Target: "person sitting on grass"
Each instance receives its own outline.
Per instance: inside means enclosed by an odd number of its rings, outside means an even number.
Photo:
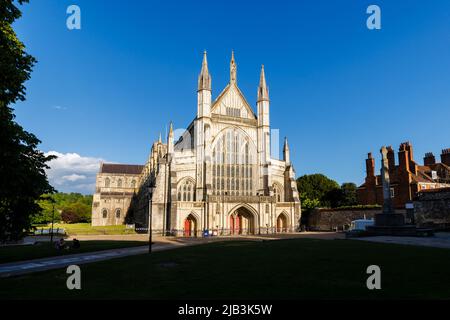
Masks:
[[[79,249],[80,247],[80,241],[78,239],[74,238],[73,241],[72,248],[75,249]]]
[[[58,251],[65,248],[65,242],[63,238],[60,239],[60,240],[56,242],[55,246]]]

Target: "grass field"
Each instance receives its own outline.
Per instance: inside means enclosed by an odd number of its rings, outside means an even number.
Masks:
[[[82,289],[70,291],[66,287],[66,270],[57,270],[0,280],[0,299],[23,298],[93,298],[100,299],[135,298],[166,299],[263,298],[307,299],[311,298],[334,299],[362,298],[403,299],[430,298],[450,299],[450,250],[346,240],[291,239],[287,240],[256,242],[246,241],[213,243],[159,252],[149,255],[141,255],[82,265]],[[366,268],[373,263],[381,267],[381,290],[368,290],[366,286]],[[40,295],[43,287],[46,292],[45,296]]]
[[[65,230],[67,234],[71,236],[80,235],[108,235],[131,234],[135,234],[134,229],[127,229],[125,225],[98,226],[93,226],[89,223],[76,223],[72,224],[54,224],[55,233],[57,228],[61,228]],[[50,229],[50,225],[49,225],[43,229]],[[38,227],[39,231],[43,227]]]
[[[52,243],[46,242],[40,242],[34,245],[0,247],[0,263],[5,263],[9,262],[34,259],[62,255],[95,251],[127,247],[143,245],[147,245],[147,242],[135,241],[105,241],[81,241],[81,246],[77,249],[73,249],[57,251]],[[72,244],[69,240],[67,244]]]

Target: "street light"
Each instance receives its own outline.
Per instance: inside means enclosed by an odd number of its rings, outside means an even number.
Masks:
[[[148,253],[150,254],[152,251],[152,198],[155,187],[153,186],[149,186],[148,188],[149,206],[149,221],[148,225],[149,233],[149,242]]]
[[[53,243],[53,236],[54,220],[55,204],[55,200],[53,198],[49,198],[51,199],[50,201],[52,204],[52,218],[51,233],[51,237],[50,242]]]
[[[53,243],[53,236],[54,218],[55,205],[56,201],[55,201],[52,196],[44,196],[43,199],[50,202],[52,205],[52,222],[51,227],[50,242]]]

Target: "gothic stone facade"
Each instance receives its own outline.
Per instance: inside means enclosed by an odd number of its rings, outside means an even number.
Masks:
[[[220,235],[237,234],[251,234],[281,232],[291,232],[298,229],[301,211],[299,197],[295,181],[295,172],[290,160],[290,151],[286,138],[283,150],[283,160],[272,159],[270,149],[270,107],[269,94],[263,66],[261,72],[257,94],[256,115],[237,85],[237,68],[233,53],[230,64],[230,82],[213,102],[211,88],[211,79],[205,51],[201,71],[198,79],[197,104],[197,115],[180,137],[175,143],[173,127],[171,123],[166,144],[159,140],[153,143],[149,157],[139,177],[139,186],[131,206],[132,215],[137,228],[145,231],[149,226],[149,215],[152,216],[152,231],[158,234],[168,234],[182,236],[196,236],[207,230],[211,233]]]
[[[107,164],[101,163],[100,170],[96,178],[96,190],[93,197],[92,214],[92,225],[97,226],[114,225],[123,224],[131,203],[134,194],[140,184],[141,174],[144,166],[137,165]]]
[[[404,209],[406,203],[412,202],[417,193],[424,190],[436,189],[450,187],[450,149],[442,149],[441,162],[436,162],[434,155],[430,152],[425,154],[424,161],[424,165],[420,165],[414,160],[413,153],[413,146],[408,142],[400,144],[398,155],[398,164],[396,164],[394,151],[391,146],[387,148],[388,152],[387,155],[389,167],[389,173],[391,185],[391,195],[395,208]],[[366,161],[366,175],[365,182],[358,188],[357,193],[359,204],[368,205],[376,204],[383,205],[383,193],[380,175],[375,175],[375,161],[370,152]]]

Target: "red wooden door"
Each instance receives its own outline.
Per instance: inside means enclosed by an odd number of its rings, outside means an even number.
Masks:
[[[229,218],[230,228],[230,234],[234,234],[234,218],[231,214]]]
[[[188,219],[186,219],[184,223],[184,236],[187,237],[191,236],[191,221]]]
[[[236,216],[235,221],[235,233],[239,234],[241,231],[241,224],[240,217],[238,216]]]

